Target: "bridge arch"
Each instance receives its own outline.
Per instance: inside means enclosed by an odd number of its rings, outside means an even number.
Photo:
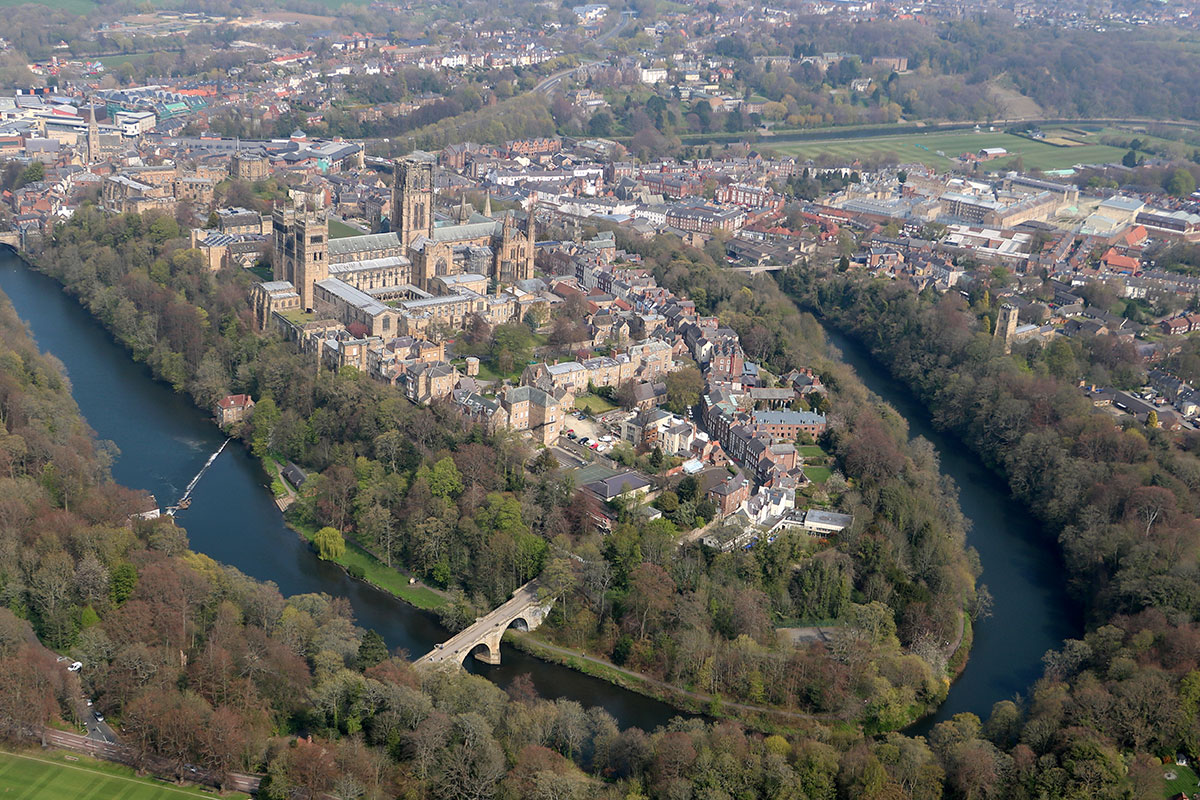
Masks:
[[[492,643],[486,640],[476,643],[463,657],[459,664],[463,663],[468,656],[472,656],[479,661],[490,664],[498,664],[500,655],[498,646],[493,650]]]

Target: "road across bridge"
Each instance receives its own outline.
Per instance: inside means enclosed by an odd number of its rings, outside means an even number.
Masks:
[[[534,630],[541,625],[554,601],[539,598],[537,581],[531,581],[516,590],[512,598],[418,659],[415,664],[439,664],[454,663],[461,666],[468,655],[473,653],[478,660],[491,664],[500,664],[500,643],[505,631],[512,627],[524,631]]]

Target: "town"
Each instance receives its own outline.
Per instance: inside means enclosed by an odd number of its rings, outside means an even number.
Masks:
[[[46,0],[14,7],[0,43],[0,618],[0,788],[25,798],[210,792],[241,797],[591,800],[746,797],[943,799],[1097,797],[1200,800],[1200,499],[1200,8],[1193,0],[1068,2],[643,0],[573,3],[258,0],[190,6]]]

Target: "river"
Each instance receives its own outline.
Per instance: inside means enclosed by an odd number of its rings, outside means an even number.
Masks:
[[[969,662],[938,711],[905,731],[911,734],[924,734],[936,724],[964,711],[977,714],[985,721],[994,703],[1025,693],[1042,672],[1042,656],[1047,650],[1059,648],[1065,638],[1077,636],[1083,631],[1080,611],[1066,594],[1062,559],[1051,543],[1041,536],[1040,524],[1012,499],[1004,482],[982,464],[958,439],[935,430],[926,409],[907,387],[889,377],[863,346],[827,326],[826,337],[869,389],[893,407],[908,423],[910,436],[929,439],[939,456],[941,470],[958,484],[960,509],[971,524],[966,541],[978,551],[984,571],[979,581],[987,585],[995,601],[991,616],[976,622]]]
[[[1009,497],[1006,486],[959,442],[934,430],[925,409],[907,389],[885,375],[863,347],[828,329],[827,336],[864,383],[908,420],[910,434],[931,440],[940,457],[942,470],[959,485],[961,509],[973,525],[967,539],[980,553],[986,583],[996,599],[992,617],[977,622],[970,662],[939,711],[908,731],[923,734],[935,723],[965,710],[986,717],[993,703],[1025,692],[1041,673],[1041,655],[1082,630],[1078,610],[1066,597],[1060,560],[1054,548],[1039,537],[1039,524]],[[29,325],[40,347],[65,364],[79,408],[100,439],[112,441],[120,449],[111,472],[120,484],[153,492],[163,506],[173,502],[225,439],[208,416],[132,360],[96,321],[54,282],[6,251],[0,253],[0,287]],[[274,582],[285,595],[320,592],[349,599],[360,626],[377,630],[391,646],[417,657],[448,636],[435,618],[345,574],[338,566],[319,560],[305,542],[284,525],[258,465],[242,447],[230,446],[215,460],[194,489],[191,506],[178,514],[193,548],[261,580]],[[607,709],[622,726],[656,727],[677,714],[671,707],[569,669],[533,658],[505,645],[500,666],[490,667],[468,659],[468,668],[506,687],[519,674],[528,674],[542,696],[568,698]]]
[[[113,442],[120,451],[112,467],[113,478],[123,485],[152,492],[163,506],[173,503],[226,438],[211,420],[185,397],[152,377],[148,368],[136,362],[57,282],[31,269],[6,249],[0,249],[0,289],[9,297],[20,317],[27,322],[40,348],[58,358],[65,365],[78,406],[99,439]],[[321,592],[349,599],[358,625],[379,631],[391,649],[400,648],[415,658],[450,636],[434,617],[360,581],[351,579],[336,565],[322,561],[296,533],[285,526],[258,464],[243,448],[229,444],[193,489],[191,506],[177,515],[194,549],[258,579],[275,583],[284,595]],[[520,674],[528,674],[539,693],[548,698],[566,697],[587,706],[603,706],[623,727],[636,726],[651,730],[679,714],[672,707],[561,666],[543,662],[504,644],[501,665],[489,666],[468,658],[467,668],[505,687]]]

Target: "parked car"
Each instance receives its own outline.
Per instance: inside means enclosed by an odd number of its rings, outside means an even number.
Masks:
[[[71,672],[78,672],[82,668],[83,664],[78,661],[73,661],[67,669]]]
[[[587,446],[591,440],[587,437],[581,437],[578,441],[579,445]]]
[[[99,711],[93,711],[95,719],[99,722],[104,722],[104,715]]]
[[[573,431],[568,431],[567,435],[568,439],[575,440],[578,438],[577,434]]]

